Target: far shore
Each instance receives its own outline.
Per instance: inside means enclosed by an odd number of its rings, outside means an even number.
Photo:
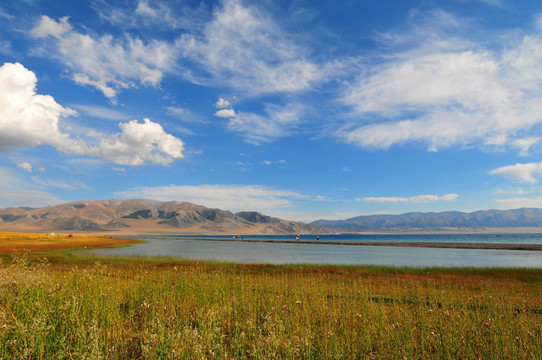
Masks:
[[[245,239],[213,238],[198,236],[191,237],[183,236],[183,240],[240,242],[263,243],[279,243],[302,244],[335,245],[370,246],[414,247],[437,248],[475,249],[500,250],[519,250],[542,251],[542,244],[510,244],[488,243],[471,243],[449,242],[414,242],[392,241],[337,241],[315,240],[285,240],[259,239]],[[155,236],[158,238],[161,236]]]
[[[4,223],[0,223],[0,232],[38,233],[65,232],[76,234],[99,236],[106,236],[119,237],[128,236],[132,237],[148,235],[176,235],[200,237],[211,235],[234,235],[239,234],[256,236],[259,235],[290,235],[294,236],[297,234],[271,233],[264,232],[264,228],[260,227],[241,229],[233,229],[225,228],[218,230],[203,229],[199,227],[185,227],[181,228],[171,227],[161,227],[148,226],[112,229],[74,230],[59,230],[28,226],[19,225],[15,226]],[[453,228],[444,227],[433,229],[416,229],[412,228],[394,229],[377,229],[358,231],[352,231],[328,229],[325,231],[310,233],[302,233],[299,235],[340,235],[344,234],[363,235],[459,235],[486,234],[542,234],[542,227],[519,227],[497,228]]]

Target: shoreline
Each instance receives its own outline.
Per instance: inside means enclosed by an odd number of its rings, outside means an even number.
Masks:
[[[451,242],[424,242],[416,241],[412,242],[390,241],[337,241],[315,240],[283,240],[261,239],[238,239],[216,238],[208,238],[195,236],[193,237],[182,237],[182,240],[205,241],[238,242],[267,243],[309,244],[332,245],[370,246],[415,247],[438,248],[473,249],[498,250],[515,250],[542,251],[542,244],[510,244],[488,243],[473,243]],[[152,238],[161,238],[159,235]],[[162,238],[165,239],[173,239],[171,238]]]

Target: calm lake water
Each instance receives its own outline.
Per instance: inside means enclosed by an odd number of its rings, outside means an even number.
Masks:
[[[445,267],[542,267],[542,251],[458,249],[416,248],[385,246],[369,246],[282,243],[264,242],[260,243],[202,240],[190,240],[188,236],[137,236],[135,237],[149,242],[122,248],[93,250],[95,254],[117,256],[172,256],[200,260],[210,260],[241,263],[296,264],[310,263],[315,264],[360,265],[380,265],[426,267],[434,266]],[[320,241],[404,241],[495,243],[528,244],[542,244],[542,234],[456,235],[442,235],[320,235]],[[259,236],[244,236],[244,239],[295,240],[295,236]],[[232,239],[231,235],[223,236],[204,236],[208,239]],[[300,240],[316,240],[316,235],[303,235]]]

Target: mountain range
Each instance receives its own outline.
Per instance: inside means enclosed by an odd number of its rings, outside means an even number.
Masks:
[[[331,231],[314,225],[280,219],[255,212],[248,211],[235,213],[223,210],[209,208],[191,203],[174,201],[166,202],[152,200],[130,199],[115,199],[115,200],[71,202],[59,205],[36,208],[16,208],[0,209],[0,231],[21,231],[26,232],[35,231],[113,232],[117,234],[154,234],[165,233],[188,234],[324,234]]]
[[[404,232],[503,231],[507,229],[513,232],[542,230],[542,209],[534,208],[525,208],[510,210],[485,210],[468,213],[456,211],[423,213],[414,212],[397,215],[377,215],[359,216],[344,220],[319,220],[309,224],[281,219],[253,211],[233,212],[194,204],[187,202],[172,201],[166,202],[142,199],[116,199],[112,200],[71,202],[59,205],[36,208],[14,208],[0,209],[0,231],[43,232],[106,232],[121,235],[134,234],[227,234],[238,235],[261,234],[316,234],[370,232]]]
[[[542,209],[534,208],[522,208],[511,210],[482,210],[469,213],[456,211],[422,213],[414,212],[397,215],[375,215],[359,216],[344,220],[320,220],[310,223],[331,229],[349,232],[375,231],[375,230],[396,232],[417,230],[424,231],[438,231],[470,229],[542,228]]]

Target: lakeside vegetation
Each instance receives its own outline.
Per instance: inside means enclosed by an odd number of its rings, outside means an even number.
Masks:
[[[7,255],[18,252],[46,252],[96,247],[108,247],[125,246],[134,243],[141,242],[140,240],[115,238],[101,235],[85,234],[41,233],[27,233],[5,232],[0,232],[0,256]]]
[[[29,253],[4,256],[0,269],[0,359],[138,359],[277,359],[419,359],[432,358],[455,359],[542,359],[542,269],[417,269],[365,266],[360,267],[296,265],[281,266],[232,264],[190,261],[168,258],[102,258]]]

